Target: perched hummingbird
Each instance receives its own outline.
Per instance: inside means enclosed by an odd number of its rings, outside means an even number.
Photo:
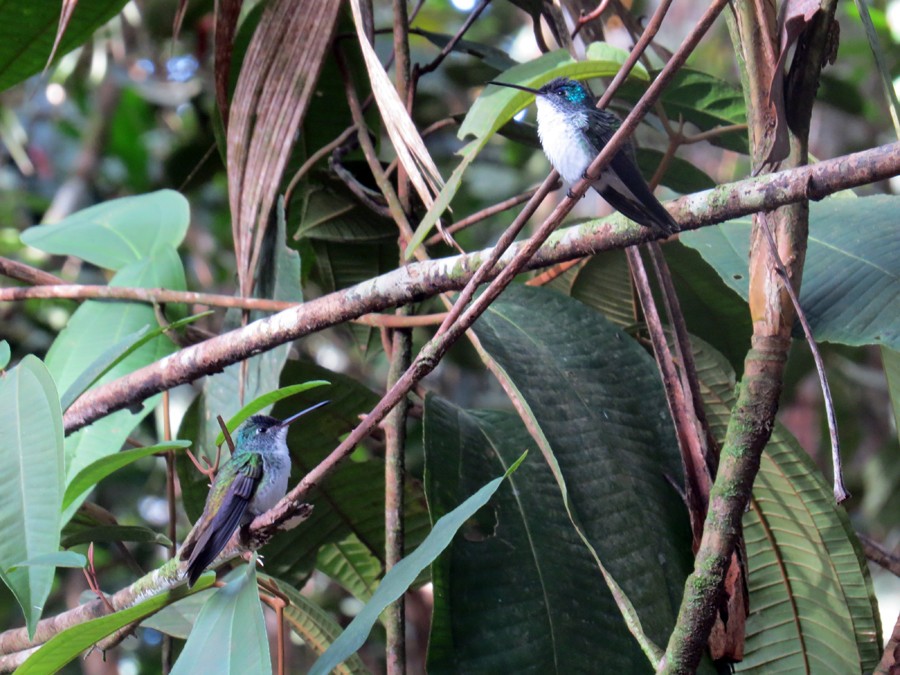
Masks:
[[[324,405],[330,401],[323,401],[283,420],[264,415],[254,415],[239,426],[234,435],[234,452],[220,469],[209,492],[203,512],[183,544],[180,554],[180,560],[188,560],[187,574],[189,587],[193,585],[209,564],[213,562],[238,528],[251,522],[253,518],[272,508],[286,493],[291,467],[290,455],[286,442],[288,426],[299,417]]]
[[[567,78],[555,78],[539,89],[495,81],[487,83],[526,91],[536,95],[538,133],[543,150],[553,166],[567,183],[572,184],[583,178],[587,169],[621,124],[621,120],[613,113],[595,108],[595,100],[581,83]],[[655,197],[638,169],[634,149],[629,140],[625,142],[592,186],[613,207],[628,218],[643,226],[653,228],[669,236],[678,230],[678,225]]]

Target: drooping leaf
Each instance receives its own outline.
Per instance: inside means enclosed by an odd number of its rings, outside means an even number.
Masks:
[[[466,521],[490,500],[505,478],[515,471],[524,459],[524,455],[510,465],[502,476],[491,481],[451,511],[435,522],[433,529],[418,548],[394,566],[385,576],[369,602],[316,662],[310,671],[310,675],[325,675],[340,663],[356,652],[363,643],[383,610],[407,590],[419,575],[450,543],[453,537]]]
[[[73,255],[98,266],[119,271],[127,265],[142,261],[159,250],[178,247],[184,238],[190,218],[188,202],[182,195],[172,190],[161,190],[148,194],[121,198],[104,202],[75,213],[56,224],[35,226],[21,233],[22,241],[31,246],[55,255]]]
[[[532,102],[533,95],[507,87],[487,86],[469,110],[458,132],[458,137],[463,140],[470,136],[476,138],[456,153],[462,158],[434,203],[417,228],[405,252],[407,259],[427,236],[437,221],[450,204],[460,185],[464,173],[493,135],[517,113]],[[497,76],[497,80],[536,88],[553,78],[563,76],[581,79],[596,77],[611,77],[617,72],[627,57],[627,52],[603,43],[592,43],[588,48],[586,61],[575,61],[564,49],[545,54],[532,61],[514,66]],[[647,71],[638,65],[631,72],[630,78],[647,79]]]
[[[226,585],[216,590],[203,607],[198,615],[184,648],[170,672],[174,675],[181,675],[205,672],[239,675],[246,673],[268,673],[272,670],[267,634],[256,582],[256,563],[254,559]]]
[[[80,471],[68,482],[62,502],[62,510],[66,511],[75,500],[102,480],[116,471],[142,458],[170,450],[189,448],[190,442],[177,440],[154,445],[115,453],[101,458],[93,462]]]
[[[800,296],[800,301],[817,340],[854,345],[877,344],[900,349],[900,280],[896,262],[900,257],[900,241],[896,236],[896,215],[900,202],[899,197],[880,195],[853,199],[833,198],[810,204],[810,234]],[[748,259],[750,221],[742,219],[684,234],[679,239],[685,244],[696,249],[724,280],[746,300],[748,296]]]
[[[832,490],[803,449],[781,425],[777,425],[763,455],[753,491],[753,500],[743,522],[749,570],[750,610],[746,628],[745,658],[737,667],[738,672],[870,672],[880,657],[880,625],[868,570],[845,510],[834,505]],[[697,338],[691,339],[708,418],[716,438],[723,439],[734,399],[734,375],[724,358]]]
[[[650,666],[628,631],[592,556],[570,523],[554,475],[539,454],[531,451],[528,458],[498,491],[491,503],[466,525],[447,550],[433,563],[434,609],[428,659],[428,673],[487,672],[645,672]],[[534,448],[534,441],[517,415],[511,413],[463,410],[435,396],[427,397],[425,412],[426,488],[433,517],[438,518],[458,503],[483,477],[503,469],[525,448]],[[587,626],[603,639],[585,640],[583,630]]]
[[[296,3],[291,0],[277,0],[266,4],[243,61],[230,107],[227,135],[228,178],[233,234],[240,290],[243,295],[251,294],[257,269],[256,251],[261,250],[263,237],[275,204],[281,180],[291,152],[292,142],[308,108],[338,13],[339,2],[335,0]]]
[[[183,585],[156,595],[130,608],[74,626],[54,636],[36,651],[16,672],[22,675],[42,675],[55,672],[74,659],[82,652],[122,627],[151,615],[167,605],[187,596],[205,590],[212,582],[214,578],[210,574],[207,579],[202,579],[191,589]]]
[[[51,587],[55,569],[47,566],[25,567],[9,571],[10,566],[44,555],[54,555],[58,552],[60,519],[59,508],[64,482],[62,414],[54,381],[44,364],[34,356],[28,355],[15,367],[0,377],[0,461],[4,469],[0,472],[0,577],[16,597],[25,615],[29,636],[33,636]]]
[[[44,68],[53,49],[63,3],[57,2],[43,3],[12,2],[0,4],[0,79],[0,92],[39,72]],[[54,53],[57,59],[87,41],[94,32],[117,14],[125,4],[127,0],[80,0],[65,28]]]
[[[284,610],[284,616],[292,630],[302,639],[304,643],[317,654],[323,654],[341,632],[340,625],[325,611],[302,594],[295,588],[283,581],[260,573],[259,578],[273,585],[291,602]],[[332,672],[342,675],[362,675],[370,672],[355,653],[335,668]]]

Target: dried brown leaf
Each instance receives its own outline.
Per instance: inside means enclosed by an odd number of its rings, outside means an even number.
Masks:
[[[63,0],[61,8],[61,12],[57,31],[52,49],[45,66],[44,71],[48,68],[53,61],[57,50],[62,38],[76,8],[78,0]]]
[[[216,0],[215,9],[215,64],[214,69],[216,101],[218,105],[224,128],[228,129],[229,109],[228,87],[234,41],[242,0]]]
[[[366,36],[365,27],[359,0],[350,0],[357,33],[372,87],[372,91],[386,129],[399,159],[407,173],[409,178],[426,207],[430,208],[443,185],[443,181],[438,170],[396,90]]]
[[[307,109],[335,26],[340,0],[275,0],[266,6],[246,53],[232,102],[227,137],[229,191],[233,231],[241,294],[248,297],[252,290],[254,273],[263,237],[284,169],[292,150],[293,140]]]
[[[178,38],[182,27],[188,4],[188,0],[179,0],[179,4],[173,22],[173,44]]]

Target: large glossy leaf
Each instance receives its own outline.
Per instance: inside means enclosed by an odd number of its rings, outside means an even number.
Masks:
[[[54,636],[32,655],[16,672],[22,675],[43,675],[56,672],[86,649],[123,627],[149,616],[166,606],[188,595],[202,591],[213,581],[211,574],[208,579],[202,579],[191,589],[183,585],[156,595],[134,606],[116,613],[76,625]]]
[[[621,620],[621,615],[593,559],[569,521],[558,486],[541,454],[530,450],[529,457],[498,492],[494,500],[467,525],[432,567],[435,603],[429,646],[428,669],[429,673],[485,672],[647,672],[650,666]],[[519,418],[513,413],[463,410],[435,396],[428,397],[425,412],[426,489],[433,517],[440,517],[467,496],[483,477],[502,470],[526,449],[536,445]],[[585,639],[587,634],[602,635],[602,639]]]
[[[260,579],[272,584],[291,602],[284,610],[284,616],[290,627],[315,654],[323,654],[341,632],[341,627],[327,612],[300,593],[297,589],[283,581],[260,573]],[[353,654],[332,671],[338,675],[362,675],[370,672],[364,665],[358,655]]]
[[[173,675],[182,675],[203,672],[237,675],[249,673],[269,673],[272,669],[265,623],[257,589],[255,560],[250,563],[225,586],[216,590],[200,611],[183,650],[172,670]]]
[[[339,542],[325,544],[319,549],[316,561],[316,569],[332,578],[359,600],[366,602],[370,599],[384,570],[383,560],[375,555],[369,547],[362,543],[356,535],[352,533]]]
[[[900,350],[900,239],[896,235],[896,221],[900,197],[880,195],[855,199],[831,198],[810,205],[810,229],[808,250],[804,269],[800,300],[817,340],[852,345],[877,344]],[[750,231],[750,220],[743,219],[682,234],[681,241],[696,250],[713,266],[724,281],[746,299],[748,295],[748,255]]]
[[[162,190],[153,193],[122,198],[104,202],[75,213],[56,224],[35,226],[22,233],[21,238],[26,244],[47,252],[59,255],[73,255],[101,267],[118,270],[129,264],[143,260],[161,248],[177,247],[184,238],[190,218],[189,205],[183,196],[173,190]]]
[[[770,673],[775,672],[839,673],[870,672],[880,657],[880,625],[868,570],[845,511],[834,504],[832,491],[798,443],[781,425],[777,425],[766,449],[754,487],[751,507],[743,519],[749,571],[750,615],[747,620],[745,658],[737,667],[740,672]],[[734,400],[734,375],[724,358],[695,337],[693,343],[707,416],[715,435],[722,440]]]
[[[627,597],[643,627],[641,632],[657,645],[665,643],[672,628],[689,566],[688,536],[684,505],[667,480],[681,481],[681,465],[659,378],[651,357],[631,338],[583,304],[544,289],[511,286],[474,326],[484,348],[499,366],[500,374],[517,397],[570,508],[573,522],[581,529],[586,543]]]
[[[458,530],[490,500],[505,478],[515,471],[525,457],[524,455],[507,467],[503,475],[489,482],[456,507],[436,521],[432,530],[417,549],[399,562],[386,574],[371,599],[310,670],[310,675],[327,675],[336,666],[357,651],[361,647],[382,611],[407,590],[423,570],[433,562],[447,547]]]
[[[405,254],[408,258],[428,235],[436,222],[447,208],[459,188],[464,173],[493,135],[518,112],[533,102],[533,95],[512,88],[487,86],[468,112],[458,132],[458,137],[463,140],[471,136],[475,138],[457,153],[462,158],[433,205],[417,227],[414,237],[407,247]],[[627,57],[627,52],[604,43],[592,43],[588,48],[585,60],[575,61],[564,49],[545,54],[532,61],[514,66],[497,76],[497,80],[536,88],[556,77],[564,76],[576,79],[586,79],[596,77],[611,77],[617,72]],[[638,65],[630,73],[630,78],[647,79],[646,69]]]
[[[12,590],[24,612],[29,635],[33,635],[52,584],[54,569],[50,566],[23,567],[10,571],[11,566],[26,560],[58,552],[60,523],[59,508],[64,482],[62,414],[56,387],[50,374],[42,362],[29,354],[17,366],[0,377],[0,461],[4,469],[0,472],[0,579]]]
[[[0,4],[0,92],[44,69],[51,52],[57,31],[62,3],[52,2],[9,2]],[[125,4],[127,0],[78,0],[55,55],[55,60],[84,43],[99,28],[117,14]]]

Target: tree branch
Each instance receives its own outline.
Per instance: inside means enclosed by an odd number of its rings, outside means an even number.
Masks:
[[[490,253],[491,248],[479,252],[413,264],[316,299],[190,347],[85,393],[68,409],[63,419],[68,434],[114,411],[130,407],[159,392],[215,372],[255,354],[360,316],[462,288]],[[900,142],[808,166],[724,185],[673,201],[669,208],[685,231],[806,199],[818,199],[837,191],[889,178],[900,173]],[[536,269],[602,251],[638,244],[651,239],[649,229],[626,223],[619,215],[556,231],[527,264],[527,269]],[[498,275],[523,244],[513,245],[491,274]]]

